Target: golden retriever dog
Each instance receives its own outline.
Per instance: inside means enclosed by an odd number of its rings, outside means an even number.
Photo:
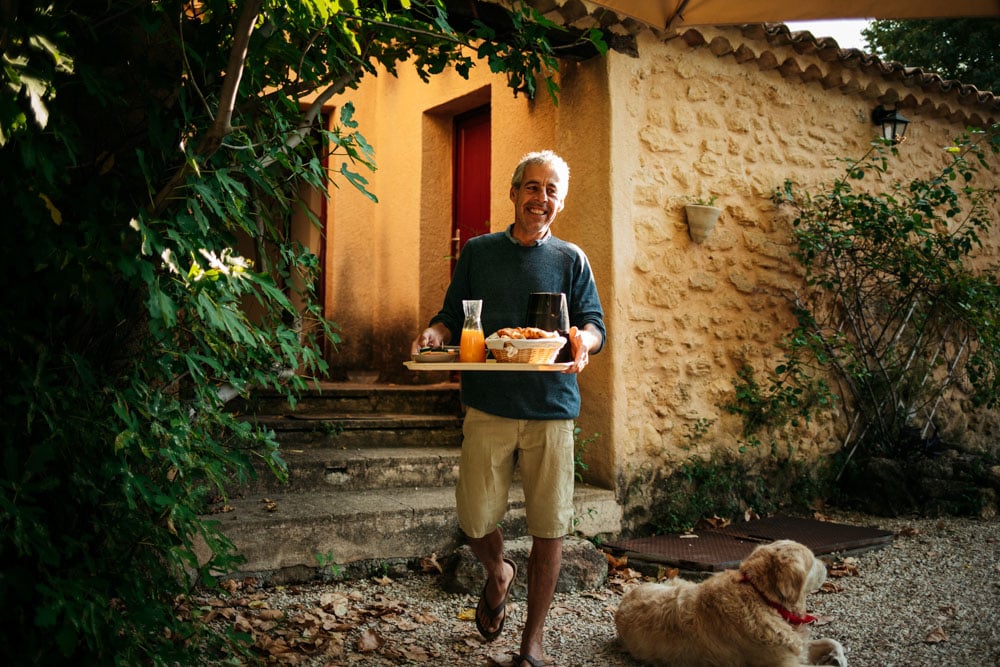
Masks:
[[[807,625],[815,619],[805,613],[805,596],[820,587],[826,578],[826,567],[807,547],[790,539],[757,546],[737,569],[719,572],[699,584],[679,579],[662,584],[643,584],[629,590],[623,597],[615,615],[615,623],[620,640],[633,657],[647,664],[675,667],[798,667],[802,665],[831,665],[846,667],[847,663],[841,643],[833,639],[807,640]]]

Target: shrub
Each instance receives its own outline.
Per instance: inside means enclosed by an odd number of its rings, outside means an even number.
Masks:
[[[785,339],[785,352],[798,366],[826,373],[834,382],[846,420],[845,462],[860,448],[866,455],[898,449],[915,429],[925,439],[933,434],[935,416],[942,402],[955,397],[960,385],[967,386],[974,405],[995,406],[1000,395],[1000,322],[996,312],[1000,288],[995,268],[976,269],[970,261],[990,228],[997,188],[977,188],[974,179],[1000,147],[1000,135],[996,126],[989,132],[963,136],[947,151],[951,161],[936,174],[905,183],[888,181],[887,148],[879,142],[860,160],[848,160],[845,175],[826,189],[812,194],[789,180],[775,198],[779,205],[793,207],[797,258],[805,268],[805,284],[793,301],[798,325]],[[865,189],[864,179],[878,179]]]

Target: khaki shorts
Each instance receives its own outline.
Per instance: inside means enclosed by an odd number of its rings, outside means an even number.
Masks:
[[[470,538],[484,537],[496,529],[507,512],[509,491],[513,477],[516,451],[524,490],[528,531],[533,537],[558,538],[571,532],[573,515],[574,459],[573,420],[525,420],[502,418],[469,407],[465,417],[458,483],[456,487],[456,505],[460,527]]]

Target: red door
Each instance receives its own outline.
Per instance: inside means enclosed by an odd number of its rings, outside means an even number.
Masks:
[[[468,238],[490,232],[490,107],[482,107],[455,117],[454,122],[455,127],[453,169],[452,260],[452,267]]]

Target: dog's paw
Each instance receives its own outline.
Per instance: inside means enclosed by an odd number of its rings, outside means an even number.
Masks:
[[[809,642],[808,647],[808,653],[809,665],[818,665],[840,667],[847,667],[847,661],[843,646],[835,639],[825,638]]]

